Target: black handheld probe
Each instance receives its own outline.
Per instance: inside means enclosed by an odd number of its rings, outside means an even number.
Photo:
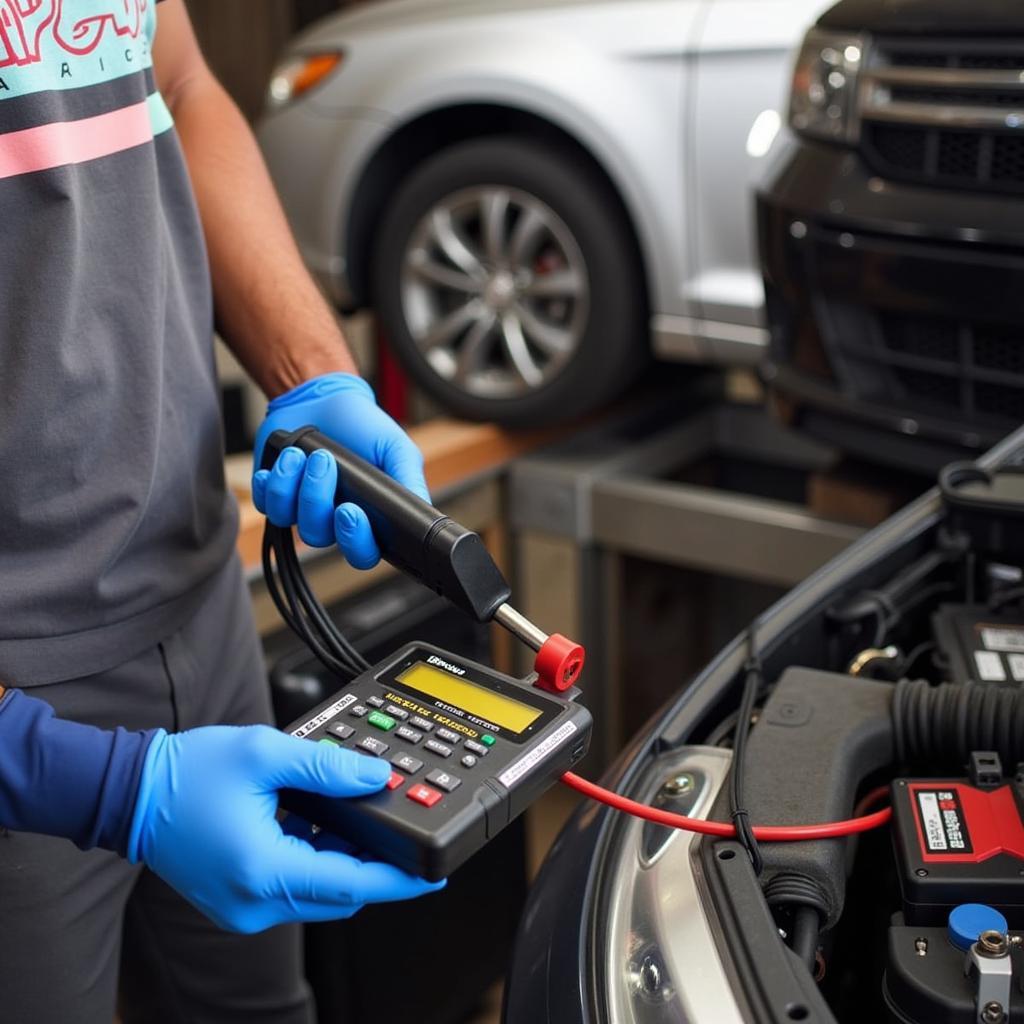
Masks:
[[[339,471],[334,503],[353,502],[366,512],[384,560],[443,597],[478,622],[496,621],[537,653],[534,666],[539,687],[553,692],[565,691],[577,681],[584,662],[584,648],[559,634],[548,635],[509,604],[511,588],[478,536],[402,486],[385,473],[317,431],[311,425],[294,431],[277,430],[267,438],[260,465],[269,470],[285,447],[296,447],[308,455],[322,448],[334,457]]]

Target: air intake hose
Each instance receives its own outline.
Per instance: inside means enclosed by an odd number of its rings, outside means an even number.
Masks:
[[[952,767],[966,764],[972,751],[995,751],[1008,769],[1024,760],[1024,688],[1011,688],[992,685],[945,683],[935,687],[924,680],[901,680],[896,687],[892,704],[892,717],[897,758],[900,763],[925,763]]]

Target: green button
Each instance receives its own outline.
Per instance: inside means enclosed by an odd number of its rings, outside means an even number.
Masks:
[[[396,724],[395,720],[389,716],[379,711],[373,711],[368,715],[367,720],[369,724],[384,731],[388,731],[394,728]]]
[[[487,746],[492,746],[496,741],[494,736],[487,734],[483,734],[480,738],[481,742]]]
[[[334,746],[338,746],[340,745],[333,740],[326,737],[321,738],[317,741],[321,744],[325,744]]]

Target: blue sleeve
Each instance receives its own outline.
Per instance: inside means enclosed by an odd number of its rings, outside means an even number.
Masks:
[[[49,704],[10,689],[0,699],[0,825],[14,831],[26,831],[65,837],[81,848],[102,847],[125,856],[137,791],[145,755],[155,731],[129,732],[121,728],[111,731],[57,718]]]

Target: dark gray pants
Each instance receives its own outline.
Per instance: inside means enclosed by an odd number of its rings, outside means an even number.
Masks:
[[[6,1024],[111,1024],[118,1005],[124,1024],[265,1022],[307,1024],[313,1017],[311,997],[302,976],[301,935],[298,926],[281,927],[252,937],[222,932],[149,871],[105,851],[81,852],[67,840],[27,834],[0,833],[0,1018]],[[221,573],[191,620],[179,632],[117,668],[95,676],[29,689],[30,695],[49,701],[59,716],[104,727],[186,729],[214,723],[247,724],[272,721],[264,666],[239,565],[234,558]]]

